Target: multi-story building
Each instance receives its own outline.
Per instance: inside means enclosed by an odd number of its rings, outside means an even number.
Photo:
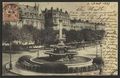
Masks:
[[[104,29],[104,24],[100,23],[95,23],[87,21],[89,20],[84,21],[80,19],[76,20],[78,19],[70,19],[69,13],[66,11],[62,11],[62,9],[56,8],[58,9],[53,9],[53,7],[50,8],[52,9],[47,9],[46,7],[44,11],[42,11],[42,13],[45,17],[45,28],[49,28],[50,27],[54,29],[55,30],[59,30],[59,27],[60,19],[62,24],[63,29],[70,30],[78,30],[85,29],[89,29],[96,30],[94,29],[100,30]]]
[[[44,14],[45,18],[45,27],[47,28],[51,27],[55,30],[58,30],[59,28],[59,23],[62,22],[63,29],[64,27],[66,30],[70,30],[70,20],[69,15],[67,11],[63,12],[65,11],[61,11],[63,10],[58,8],[57,9],[53,9],[53,7],[50,7],[52,8],[48,10],[47,8],[43,11],[41,12]]]
[[[12,24],[10,25],[16,26],[21,28],[23,25],[31,25],[39,29],[43,29],[44,27],[44,22],[45,24],[44,19],[44,15],[41,14],[39,10],[39,5],[37,4],[33,5],[35,6],[23,5],[18,5],[19,7],[19,21],[15,22],[17,21],[13,22],[9,22]]]
[[[86,29],[99,30],[103,30],[104,28],[104,24],[100,23],[95,23],[87,21],[89,20],[84,21],[80,19],[79,20],[75,19],[71,20],[70,19],[71,26],[69,27],[73,30],[77,30]]]
[[[70,29],[74,30],[89,29],[95,30],[96,29],[100,30],[104,29],[104,24],[100,23],[94,23],[87,21],[89,20],[84,21],[80,19],[76,20],[78,19],[70,19],[70,16],[68,12],[58,8],[54,9],[53,8],[52,6],[51,9],[44,8],[46,9],[44,11],[40,11],[39,8],[39,4],[34,3],[36,4],[33,6],[25,5],[21,5],[17,4],[19,7],[19,21],[15,22],[11,22],[10,21],[11,25],[21,27],[24,25],[31,25],[39,29],[49,28],[50,27],[54,29],[55,30],[59,30],[60,22],[62,23],[62,27],[67,30],[72,30]]]
[[[95,23],[96,28],[95,26],[96,30],[104,30],[105,28],[105,24],[103,23]]]
[[[23,24],[26,25],[24,24],[31,25],[38,28],[39,29],[44,28],[44,17],[41,13],[40,15],[39,6],[40,5],[35,5],[34,7],[26,5],[27,6],[20,6],[20,12],[21,16],[20,14],[21,18],[20,16],[21,21],[19,21],[23,23],[21,24]]]

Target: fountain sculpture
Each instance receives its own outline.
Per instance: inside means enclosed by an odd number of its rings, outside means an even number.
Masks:
[[[38,57],[34,58],[26,56],[25,57],[23,56],[20,58],[18,60],[16,64],[21,68],[29,70],[34,72],[45,73],[50,73],[54,74],[58,73],[62,74],[65,73],[63,74],[68,73],[77,73],[91,71],[97,70],[97,67],[96,66],[92,64],[92,59],[88,58],[89,57],[80,56],[76,55],[79,54],[69,46],[66,46],[64,42],[65,38],[63,38],[62,33],[62,20],[57,21],[59,22],[59,42],[55,47],[54,46],[52,51],[46,51],[45,54],[49,56]]]

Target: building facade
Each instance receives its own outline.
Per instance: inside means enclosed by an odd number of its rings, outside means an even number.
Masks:
[[[24,25],[30,25],[35,27],[39,29],[44,29],[44,22],[45,24],[44,19],[44,15],[41,14],[39,10],[39,4],[35,4],[34,6],[24,5],[18,5],[19,7],[19,21],[16,22],[12,21],[14,22],[9,22],[12,26],[16,26],[20,28]],[[3,22],[6,23],[8,22]]]
[[[39,7],[40,9],[39,4],[34,3],[36,4],[33,6],[25,5],[21,5],[17,4],[19,7],[19,21],[15,22],[10,22],[12,26],[18,26],[20,28],[24,25],[30,25],[35,27],[39,29],[49,28],[49,27],[54,29],[55,30],[59,30],[59,26],[61,26],[58,24],[62,23],[62,25],[63,29],[70,30],[77,30],[75,31],[83,29],[102,30],[104,29],[104,24],[100,23],[94,23],[87,21],[89,20],[84,21],[80,19],[70,19],[70,16],[68,12],[58,8],[54,9],[52,6],[51,9],[44,8],[46,9],[42,11],[39,10]]]
[[[89,20],[84,21],[80,19],[76,20],[78,19],[72,19],[74,20],[70,20],[71,26],[72,31],[73,30],[77,30],[75,31],[85,29],[98,30],[104,30],[104,24],[100,23],[95,23],[87,21]]]
[[[44,28],[44,17],[41,13],[40,15],[39,6],[40,5],[36,5],[36,3],[34,7],[26,5],[27,6],[20,6],[20,15],[21,13],[20,17],[21,15],[20,20],[21,18],[20,22],[24,25],[26,24],[27,25],[31,25],[39,29],[43,28],[42,29]]]
[[[46,7],[44,11],[42,11],[42,15],[44,15],[45,19],[45,28],[49,28],[50,27],[54,29],[55,30],[59,30],[59,24],[61,21],[63,29],[70,30],[75,30],[78,31],[76,30],[86,29],[99,30],[103,30],[104,28],[104,24],[100,23],[95,23],[88,21],[89,20],[84,21],[80,19],[76,20],[78,19],[70,19],[70,16],[68,12],[66,11],[61,10],[63,9],[56,8],[58,9],[53,9],[53,7],[50,8],[52,9],[47,9]]]
[[[42,12],[45,17],[45,27],[47,28],[51,27],[55,30],[58,30],[59,28],[59,23],[62,22],[63,28],[67,29],[65,30],[70,30],[70,26],[69,28],[70,24],[70,20],[69,15],[67,11],[63,12],[65,11],[61,11],[63,10],[58,8],[57,9],[53,9],[53,7],[50,7],[52,8],[48,10],[46,7],[44,11],[42,11]]]

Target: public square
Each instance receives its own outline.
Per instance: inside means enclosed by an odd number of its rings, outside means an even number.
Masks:
[[[105,47],[107,43],[105,44],[104,44],[106,36],[106,21],[105,23],[103,19],[96,19],[102,16],[100,16],[95,14],[95,18],[91,18],[94,11],[93,12],[92,10],[90,14],[87,13],[88,9],[86,9],[85,13],[81,10],[80,12],[78,9],[82,4],[86,5],[86,8],[90,8],[90,6],[86,3],[75,3],[76,6],[70,6],[74,3],[46,3],[32,2],[32,4],[23,2],[7,3],[3,2],[3,14],[2,35],[2,75],[5,76],[17,76],[15,75],[30,76],[28,75],[34,76],[49,75],[47,76],[54,75],[77,75],[81,76],[98,75],[98,76],[103,75],[107,75],[107,74],[103,72],[105,65],[103,49],[108,47]],[[60,6],[63,5],[65,6]]]
[[[78,53],[77,57],[78,56],[84,56],[88,57],[93,58],[96,56],[96,47],[94,46],[90,46],[92,47],[85,47],[85,49],[81,48],[79,48],[76,50]],[[12,54],[12,61],[14,62],[18,60],[18,58],[20,58],[22,56],[27,55],[31,55],[33,57],[37,57],[38,55],[38,50],[31,49],[30,51],[21,51],[20,53],[20,51],[16,53]],[[14,74],[8,71],[7,72],[5,67],[8,62],[9,64],[9,60],[10,58],[9,53],[4,53],[3,51],[2,56],[2,63],[3,61],[2,65],[3,69],[2,67],[3,71],[2,69],[2,75],[13,75],[11,76],[15,75],[17,74]],[[39,57],[46,56],[48,56],[43,53],[47,50],[39,50]],[[18,70],[18,72],[19,72],[19,71]]]

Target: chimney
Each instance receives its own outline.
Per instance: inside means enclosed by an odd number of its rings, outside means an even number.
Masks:
[[[53,7],[51,7],[51,10],[53,10]]]
[[[47,10],[47,8],[45,8],[45,13]]]
[[[67,13],[69,12],[65,11],[66,14],[69,14]]]
[[[36,1],[34,6],[35,10],[37,8],[36,3]]]
[[[59,8],[57,8],[57,11],[59,11]]]
[[[59,10],[62,12],[62,9]]]
[[[28,8],[28,5],[25,6]]]

